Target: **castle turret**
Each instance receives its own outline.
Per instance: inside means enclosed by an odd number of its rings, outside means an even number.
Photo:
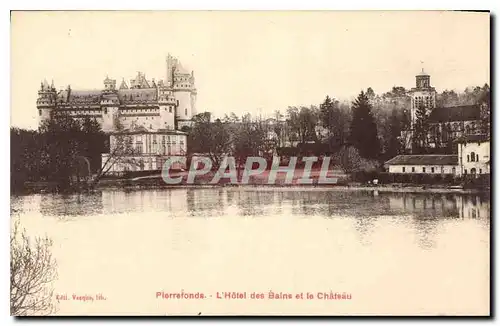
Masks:
[[[196,102],[196,93],[194,71],[190,72],[186,70],[178,59],[173,57],[169,54],[167,57],[167,85],[169,85],[173,92],[176,102],[176,114],[177,126],[179,129],[185,126],[190,126],[193,112],[196,112],[195,106]]]
[[[105,89],[103,90],[108,91],[115,91],[116,89],[116,80],[112,79],[110,79],[107,75],[106,78],[104,81]]]
[[[111,79],[107,76],[104,82],[105,88],[102,92],[100,103],[102,114],[103,123],[102,124],[102,130],[107,133],[116,129],[115,121],[119,118],[119,100],[116,88],[116,80]]]
[[[36,104],[37,106],[39,118],[39,126],[45,121],[50,120],[51,116],[52,116],[52,112],[56,105],[57,96],[57,92],[53,85],[53,80],[50,87],[46,79],[41,84],[40,90],[38,92],[38,96]]]

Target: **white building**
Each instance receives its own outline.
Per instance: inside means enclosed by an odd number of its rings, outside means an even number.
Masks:
[[[467,135],[457,140],[459,161],[459,175],[471,175],[490,174],[490,142],[489,137],[482,135]]]
[[[427,174],[456,175],[458,168],[458,155],[399,155],[384,163],[386,164],[390,173],[411,174]]]
[[[141,127],[139,127],[134,130],[125,130],[121,132],[117,132],[110,135],[110,152],[102,155],[102,169],[110,174],[127,171],[148,171],[161,170],[165,161],[170,157],[181,156],[186,156],[187,148],[187,133],[176,130],[157,130],[153,132]],[[171,165],[171,169],[182,169],[186,167],[178,162]]]
[[[488,136],[484,135],[467,135],[460,138],[455,142],[458,147],[458,155],[399,155],[384,163],[388,167],[389,173],[394,173],[403,174],[407,173],[430,174],[450,174],[458,176],[490,174],[490,141]]]

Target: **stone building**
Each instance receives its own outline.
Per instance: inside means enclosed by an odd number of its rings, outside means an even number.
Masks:
[[[127,82],[123,79],[117,89],[116,79],[105,77],[102,89],[84,90],[73,89],[69,86],[63,90],[57,91],[53,84],[49,85],[46,81],[42,82],[38,92],[37,107],[40,124],[60,114],[65,114],[76,119],[94,118],[110,138],[110,152],[102,154],[101,167],[111,172],[150,170],[160,170],[168,156],[185,156],[187,151],[187,133],[182,131],[186,127],[191,126],[192,116],[196,114],[196,91],[194,72],[187,71],[178,59],[169,54],[166,59],[166,74],[164,80],[148,80],[144,73],[138,72],[136,77]]]
[[[418,120],[418,110],[423,107],[427,112],[428,131],[423,146],[438,153],[447,154],[456,154],[456,146],[453,145],[454,140],[466,135],[471,135],[481,133],[481,109],[480,105],[468,105],[444,107],[436,107],[436,92],[435,88],[431,86],[430,77],[423,69],[420,73],[416,75],[416,87],[412,88],[410,92],[411,97],[410,116],[410,128],[402,131],[402,135],[403,144],[407,151],[412,151],[416,137],[416,128]]]
[[[182,65],[178,59],[168,55],[166,61],[166,73],[165,80],[147,80],[145,74],[138,72],[137,76],[128,83],[123,78],[118,89],[116,85],[116,80],[106,77],[103,82],[104,89],[82,90],[73,89],[69,86],[63,90],[57,91],[53,84],[49,85],[46,81],[42,82],[38,92],[37,107],[40,123],[60,113],[65,113],[76,119],[95,118],[101,125],[104,132],[114,132],[117,119],[126,130],[141,126],[151,131],[162,129],[172,130],[191,125],[191,117],[196,114],[196,91],[194,72],[188,72]]]

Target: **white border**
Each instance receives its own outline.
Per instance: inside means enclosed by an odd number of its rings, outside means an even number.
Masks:
[[[39,1],[31,0],[18,0],[14,2],[3,1],[1,5],[3,14],[0,26],[0,34],[5,50],[1,52],[2,72],[10,72],[10,10],[176,10],[459,10],[463,9],[486,10],[491,10],[493,14],[498,14],[500,1],[494,0],[482,0],[470,1],[458,0],[446,1],[426,0],[412,1],[380,0],[376,1],[364,0],[353,0],[338,2],[323,0],[290,0],[281,2],[266,0],[251,0],[237,1],[225,0],[211,1],[193,0],[189,1],[185,0],[165,3],[157,0],[145,0],[135,1],[125,0],[113,3],[109,1],[95,0],[81,0],[69,2],[62,0]],[[10,271],[7,263],[9,254],[8,242],[10,211],[9,189],[10,153],[8,126],[10,129],[10,73],[5,73],[1,79],[0,96],[3,105],[0,111],[1,116],[0,121],[8,125],[2,131],[2,145],[7,145],[9,158],[0,161],[1,166],[0,170],[4,177],[1,187],[1,206],[3,214],[1,226],[4,244],[0,251],[0,260],[2,264],[2,275],[0,305],[4,310],[2,314],[2,325],[9,325],[15,323],[14,319],[10,317],[8,297],[9,286],[7,281]],[[493,94],[498,93],[498,87],[494,84],[497,68],[492,73],[492,82]],[[494,107],[495,126],[500,125],[500,112]],[[440,320],[432,320],[422,319],[418,322],[429,324],[436,323]],[[335,323],[352,323],[360,320],[334,320]],[[494,184],[498,185],[499,177],[495,172]],[[492,206],[497,202],[498,190],[492,201]],[[491,31],[491,35],[496,37],[493,41],[498,41],[497,33]],[[494,147],[498,154],[499,146],[493,141]],[[56,324],[56,321],[50,320],[46,324]],[[106,321],[92,321],[98,325]],[[255,320],[261,324],[269,321]],[[167,318],[166,322],[178,322]],[[183,322],[190,322],[197,321],[190,319]],[[480,323],[480,320],[468,322]],[[495,234],[498,234],[498,227],[496,227]],[[495,98],[492,103],[498,103]],[[492,221],[497,216],[491,216]],[[10,3],[14,7],[7,7]],[[297,321],[287,320],[292,323]],[[494,225],[499,224],[495,221]]]

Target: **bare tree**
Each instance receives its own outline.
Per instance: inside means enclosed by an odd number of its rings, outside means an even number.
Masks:
[[[334,157],[335,164],[339,166],[345,173],[349,174],[360,170],[362,166],[362,159],[357,149],[353,147],[344,147],[338,151]]]
[[[94,186],[102,177],[108,174],[111,169],[118,164],[129,166],[139,167],[143,163],[134,157],[141,152],[133,147],[132,136],[126,133],[125,130],[118,117],[115,117],[114,124],[115,134],[110,137],[110,151],[106,158],[103,162],[96,176],[93,181]]]
[[[11,231],[10,248],[10,305],[11,315],[16,316],[43,315],[49,315],[55,312],[55,307],[53,303],[53,291],[50,285],[57,277],[56,262],[51,253],[52,240],[47,237],[42,238],[38,237],[33,241],[28,237],[25,230],[20,231],[18,222],[17,221]]]

